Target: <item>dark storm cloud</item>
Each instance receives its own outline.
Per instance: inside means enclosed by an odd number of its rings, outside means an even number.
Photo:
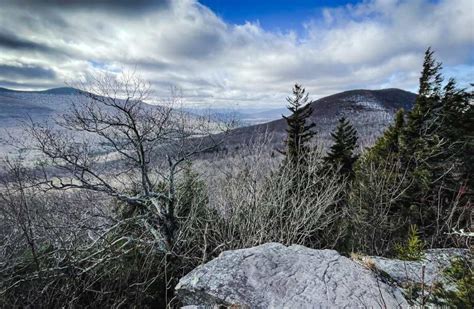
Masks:
[[[55,53],[56,51],[48,46],[44,45],[24,39],[18,37],[14,35],[7,33],[0,33],[0,48],[7,48],[17,50],[31,50],[51,53]]]
[[[172,0],[4,0],[0,0],[0,3],[4,2],[8,4],[24,5],[25,6],[43,9],[62,9],[66,10],[70,9],[74,10],[79,9],[92,10],[104,10],[110,12],[114,11],[116,12],[132,14],[145,12],[149,10],[167,8],[170,4]]]
[[[0,77],[7,79],[53,79],[56,77],[56,73],[52,69],[46,68],[40,66],[34,65],[12,66],[13,65],[0,64]]]

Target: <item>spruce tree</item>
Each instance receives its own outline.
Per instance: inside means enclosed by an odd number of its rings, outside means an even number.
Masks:
[[[206,206],[208,201],[206,191],[205,182],[199,178],[199,174],[193,170],[191,161],[185,163],[182,177],[177,184],[177,199],[176,216],[181,221],[187,220],[190,215],[198,217],[204,217],[206,210]]]
[[[400,145],[403,167],[407,174],[406,181],[410,183],[410,189],[406,191],[405,203],[409,209],[409,222],[419,225],[421,234],[434,243],[443,239],[439,230],[440,218],[457,216],[457,224],[467,224],[468,217],[463,219],[462,205],[469,205],[469,198],[465,191],[472,193],[471,163],[465,155],[471,148],[469,142],[472,129],[466,128],[466,124],[472,123],[469,118],[472,113],[472,106],[469,102],[473,97],[463,89],[457,89],[455,82],[451,79],[442,88],[441,63],[435,61],[433,51],[429,48],[425,54],[422,73],[420,79],[419,93],[412,111],[408,112],[407,123],[403,132]],[[459,213],[455,212],[452,207],[457,204],[462,206],[457,206]]]
[[[405,128],[402,140],[405,160],[416,159],[418,158],[413,158],[413,154],[418,155],[430,148],[428,136],[436,131],[440,123],[436,113],[440,111],[440,107],[442,84],[443,79],[441,74],[442,64],[434,59],[434,51],[428,48],[425,54],[421,76],[419,80],[419,92],[413,108],[408,114],[407,124]]]
[[[333,167],[335,172],[337,170],[337,176],[342,184],[345,184],[345,189],[338,194],[338,199],[334,207],[338,214],[333,227],[329,229],[329,233],[333,235],[339,235],[339,239],[334,243],[334,247],[341,252],[351,252],[352,240],[348,232],[351,228],[351,222],[348,217],[348,196],[350,183],[344,180],[353,178],[353,165],[357,158],[353,153],[357,145],[357,132],[347,119],[341,117],[335,130],[331,135],[334,142],[324,160],[327,166]]]
[[[421,76],[419,80],[419,92],[413,108],[408,114],[406,123],[401,140],[401,159],[412,183],[411,190],[407,191],[408,197],[407,203],[413,207],[412,212],[419,213],[423,212],[419,209],[421,203],[425,204],[430,194],[430,189],[436,179],[436,175],[434,172],[434,167],[436,163],[445,160],[442,155],[446,149],[440,136],[441,114],[442,108],[442,78],[441,73],[442,65],[434,59],[434,53],[429,47],[425,53]],[[424,224],[421,222],[412,222],[418,224],[421,228]]]
[[[373,147],[370,148],[368,155],[374,159],[378,159],[385,160],[389,154],[399,153],[400,149],[400,139],[404,128],[405,122],[404,118],[405,114],[404,110],[400,108],[395,115],[395,119],[393,124],[386,129],[383,135],[379,137]]]
[[[302,86],[296,83],[293,89],[293,97],[287,97],[288,109],[293,113],[289,116],[282,116],[286,121],[288,126],[287,130],[286,149],[284,153],[286,156],[286,163],[296,166],[304,164],[305,158],[309,153],[311,149],[309,144],[311,139],[315,136],[316,132],[312,130],[315,126],[315,123],[308,121],[313,111],[313,110],[310,104],[308,104],[308,94]]]
[[[387,214],[386,230],[392,230],[390,242],[405,238],[411,224],[418,225],[421,239],[433,246],[441,246],[452,245],[448,234],[453,224],[459,227],[469,227],[472,221],[469,217],[473,190],[472,178],[474,166],[474,158],[473,94],[457,88],[454,80],[449,80],[443,88],[440,63],[435,61],[433,50],[427,49],[420,78],[419,93],[412,109],[404,117],[403,112],[399,111],[393,124],[362,157],[357,163],[352,195],[357,204],[363,199],[368,221],[370,219],[372,203],[371,189],[372,179],[365,176],[373,169],[385,175],[384,183],[391,183],[404,190],[388,201],[389,208]]]
[[[282,177],[283,181],[280,183],[285,183],[284,190],[284,194],[288,197],[286,200],[285,211],[291,212],[293,205],[297,205],[302,200],[308,197],[303,195],[309,193],[304,189],[313,182],[312,180],[315,176],[308,167],[312,149],[310,143],[312,138],[316,133],[312,130],[316,125],[309,120],[313,110],[309,103],[308,95],[303,87],[296,83],[293,89],[293,96],[287,98],[288,108],[292,113],[289,117],[283,116],[287,123],[287,137],[285,141],[286,146],[286,150],[282,152],[285,156],[279,171],[275,177]]]
[[[325,159],[325,161],[335,167],[339,166],[341,174],[345,176],[353,176],[353,165],[357,158],[357,157],[354,153],[355,147],[356,149],[358,139],[357,135],[357,131],[345,117],[341,117],[337,126],[335,130],[331,135],[334,141],[334,143],[331,147]]]
[[[474,186],[472,175],[474,175],[474,109],[473,107],[474,91],[468,92],[464,89],[457,89],[455,79],[450,79],[444,88],[443,104],[442,117],[440,127],[440,134],[445,140],[449,141],[454,158],[463,164],[458,165],[459,169],[458,174],[462,180],[471,188]]]

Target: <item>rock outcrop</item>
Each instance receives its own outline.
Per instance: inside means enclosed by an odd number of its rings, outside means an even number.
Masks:
[[[472,255],[468,249],[464,249],[446,248],[447,249],[432,249],[426,250],[423,258],[418,261],[406,261],[395,259],[391,259],[380,257],[366,257],[365,262],[371,265],[374,270],[389,281],[394,283],[401,288],[405,296],[414,307],[423,307],[427,305],[437,307],[456,307],[468,299],[463,296],[464,293],[470,293],[466,291],[468,282],[458,276],[463,274],[468,277],[468,269],[464,270],[458,268],[460,264],[467,267],[467,261],[472,261]],[[458,266],[453,268],[453,261],[461,262]],[[458,284],[464,285],[460,290]],[[461,307],[472,307],[467,304]],[[458,273],[453,275],[455,268]]]
[[[176,288],[177,295],[184,305],[208,306],[219,305],[236,306],[254,308],[309,308],[332,307],[355,307],[386,308],[409,307],[407,302],[399,289],[384,282],[371,271],[332,250],[316,250],[297,245],[287,247],[277,243],[270,243],[251,248],[224,252],[217,258],[197,268],[181,279]]]
[[[443,280],[443,271],[450,266],[454,258],[466,258],[469,253],[469,249],[459,249],[449,248],[447,249],[432,249],[426,250],[423,258],[419,261],[405,261],[374,256],[370,258],[376,268],[384,273],[390,278],[396,282],[399,286],[403,286],[414,283],[421,284],[430,285]]]

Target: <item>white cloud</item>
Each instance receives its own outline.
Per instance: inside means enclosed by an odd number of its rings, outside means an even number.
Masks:
[[[415,91],[423,55],[426,46],[432,46],[445,64],[447,73],[457,73],[462,84],[473,80],[474,4],[469,0],[411,1],[379,0],[325,10],[312,20],[304,21],[306,32],[298,34],[266,31],[256,22],[239,25],[228,24],[207,8],[191,0],[179,0],[135,13],[123,9],[111,11],[104,9],[62,9],[46,6],[33,10],[23,8],[19,5],[9,5],[0,11],[0,34],[9,34],[0,37],[0,65],[9,66],[13,64],[54,71],[56,77],[42,81],[24,76],[19,80],[12,81],[0,70],[0,83],[20,83],[26,87],[57,86],[66,81],[72,81],[99,70],[128,70],[134,68],[153,83],[159,95],[167,91],[167,85],[176,85],[182,88],[188,102],[206,104],[253,104],[282,105],[294,82],[302,83],[314,98],[353,88],[371,88],[398,87]]]

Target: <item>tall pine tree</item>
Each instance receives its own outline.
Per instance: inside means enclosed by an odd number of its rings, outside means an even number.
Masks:
[[[289,116],[282,116],[286,121],[288,126],[287,130],[286,149],[284,153],[286,157],[286,163],[294,166],[298,166],[304,164],[306,156],[308,155],[311,149],[309,144],[311,139],[315,136],[316,132],[312,130],[315,126],[315,124],[309,120],[313,110],[310,104],[308,104],[308,94],[302,86],[296,83],[293,89],[293,97],[287,97],[288,109],[293,113]]]
[[[353,176],[353,165],[357,158],[358,157],[353,153],[357,145],[357,131],[345,117],[341,117],[335,131],[331,135],[335,143],[331,147],[325,159],[326,162],[336,167],[340,167],[341,174],[345,176]]]

